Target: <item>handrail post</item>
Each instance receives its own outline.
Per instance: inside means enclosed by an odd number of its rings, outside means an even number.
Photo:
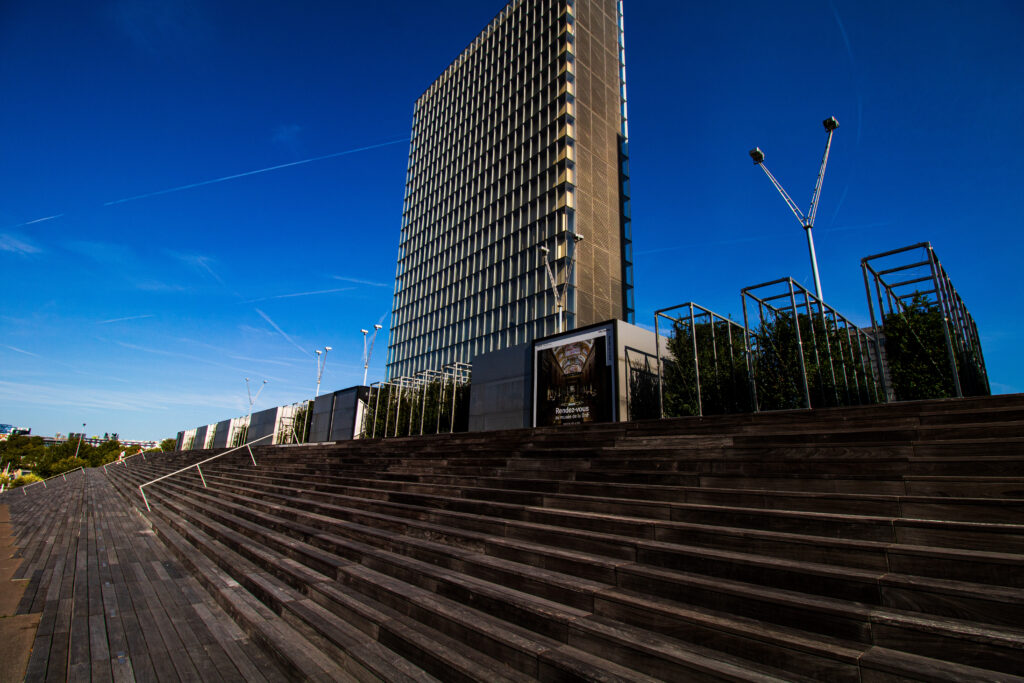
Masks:
[[[252,445],[246,444],[248,450],[254,467],[257,466],[256,463],[251,446]]]
[[[142,496],[147,509],[147,511],[151,511],[151,508],[149,504],[142,485],[139,486],[140,493]]]
[[[197,470],[201,478],[204,488],[208,488],[204,476],[199,465],[196,465]]]

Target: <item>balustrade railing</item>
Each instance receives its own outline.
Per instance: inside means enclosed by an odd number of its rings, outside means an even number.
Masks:
[[[204,488],[207,488],[207,484],[200,466],[247,447],[254,467],[257,465],[250,445],[274,436],[273,432],[264,436],[201,461],[187,466],[139,485],[139,491],[148,511],[152,510],[145,494],[144,487],[166,479],[196,467]]]

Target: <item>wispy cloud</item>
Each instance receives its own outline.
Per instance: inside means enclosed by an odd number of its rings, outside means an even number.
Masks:
[[[389,287],[388,283],[383,283],[366,280],[334,275],[336,276],[332,276],[335,280],[376,287]]]
[[[334,153],[254,170],[211,179],[124,198],[105,202],[103,206],[110,206],[152,197],[181,191],[282,169],[343,156],[406,142],[409,138],[403,138],[381,143],[364,146]]]
[[[665,248],[646,250],[636,252],[637,255],[647,255],[685,250],[710,246],[739,244],[744,243],[760,241],[771,239],[771,236],[756,236],[741,238],[704,242],[700,242]]]
[[[187,287],[177,284],[169,284],[154,280],[144,280],[142,281],[134,281],[133,285],[137,290],[153,292],[183,292],[188,290]]]
[[[211,24],[203,12],[203,3],[179,2],[168,2],[164,0],[115,0],[108,6],[108,11],[114,22],[138,48],[157,57],[196,53],[200,47],[212,39],[214,32]]]
[[[242,373],[246,372],[246,369],[218,362],[205,357],[162,349],[142,346],[119,340],[113,340],[118,346],[132,350],[151,354],[183,359],[233,370]]]
[[[0,234],[0,251],[23,255],[28,255],[40,253],[41,249],[24,238],[19,238],[9,234]]]
[[[69,250],[86,256],[100,263],[107,265],[124,265],[138,262],[139,260],[134,250],[121,243],[86,241],[72,241],[63,245]]]
[[[264,363],[290,367],[295,367],[297,364],[293,361],[286,361],[261,358],[256,358],[234,355],[229,355],[230,358],[247,362]]]
[[[38,354],[28,351],[13,346],[7,345],[3,345],[7,348],[13,351],[26,355],[34,357],[42,357]]]
[[[267,300],[309,296],[335,293],[354,290],[354,287],[339,288],[293,293],[277,295],[248,300],[242,303],[254,303]]]
[[[867,230],[891,225],[891,221],[880,221],[876,222],[832,227],[820,229],[820,232],[825,233],[830,233],[854,230]]]
[[[168,250],[166,253],[184,264],[193,268],[209,276],[221,285],[225,284],[222,278],[213,269],[210,264],[217,261],[211,257],[195,254],[187,254]]]
[[[309,355],[309,352],[304,349],[300,346],[286,333],[265,313],[257,308],[253,309],[284,338],[295,347],[304,355]]]
[[[1003,394],[1007,394],[1018,393],[1018,390],[1015,386],[996,382],[990,382],[991,388],[994,393]]]
[[[0,399],[49,406],[62,406],[108,410],[112,409],[141,412],[164,410],[182,406],[188,407],[203,406],[229,411],[238,410],[239,400],[234,394],[188,393],[170,389],[166,392],[142,391],[133,388],[119,389],[108,389],[101,387],[92,387],[87,391],[82,391],[81,387],[60,384],[24,383],[0,381]]]
[[[145,315],[132,316],[112,319],[100,321],[96,324],[108,324],[120,322],[151,318],[155,316],[152,314],[143,314]]]

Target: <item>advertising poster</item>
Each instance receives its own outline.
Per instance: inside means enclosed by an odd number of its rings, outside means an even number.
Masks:
[[[604,328],[562,340],[554,340],[535,347],[535,425],[541,426],[613,421],[615,396],[612,374],[613,368],[609,346],[613,341]]]

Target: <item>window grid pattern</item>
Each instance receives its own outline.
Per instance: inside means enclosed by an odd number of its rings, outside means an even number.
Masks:
[[[414,112],[388,353],[388,377],[408,376],[459,361],[468,363],[476,355],[529,341],[556,331],[556,310],[539,245],[548,246],[559,286],[565,281],[577,220],[578,166],[576,15],[579,4],[608,6],[599,10],[617,27],[621,27],[618,3],[598,0],[513,0],[418,99]],[[584,242],[566,301],[566,330],[592,321],[594,311],[580,312],[576,289],[590,243]],[[616,81],[621,70],[621,31],[616,31],[610,44]],[[615,279],[625,281],[621,226],[615,225],[616,256],[622,269]],[[624,169],[616,142],[612,169]],[[615,131],[624,140],[624,118],[616,116]],[[616,200],[624,187],[616,176],[614,193]],[[624,317],[621,298],[616,313],[604,317]],[[593,236],[579,226],[588,241]]]

